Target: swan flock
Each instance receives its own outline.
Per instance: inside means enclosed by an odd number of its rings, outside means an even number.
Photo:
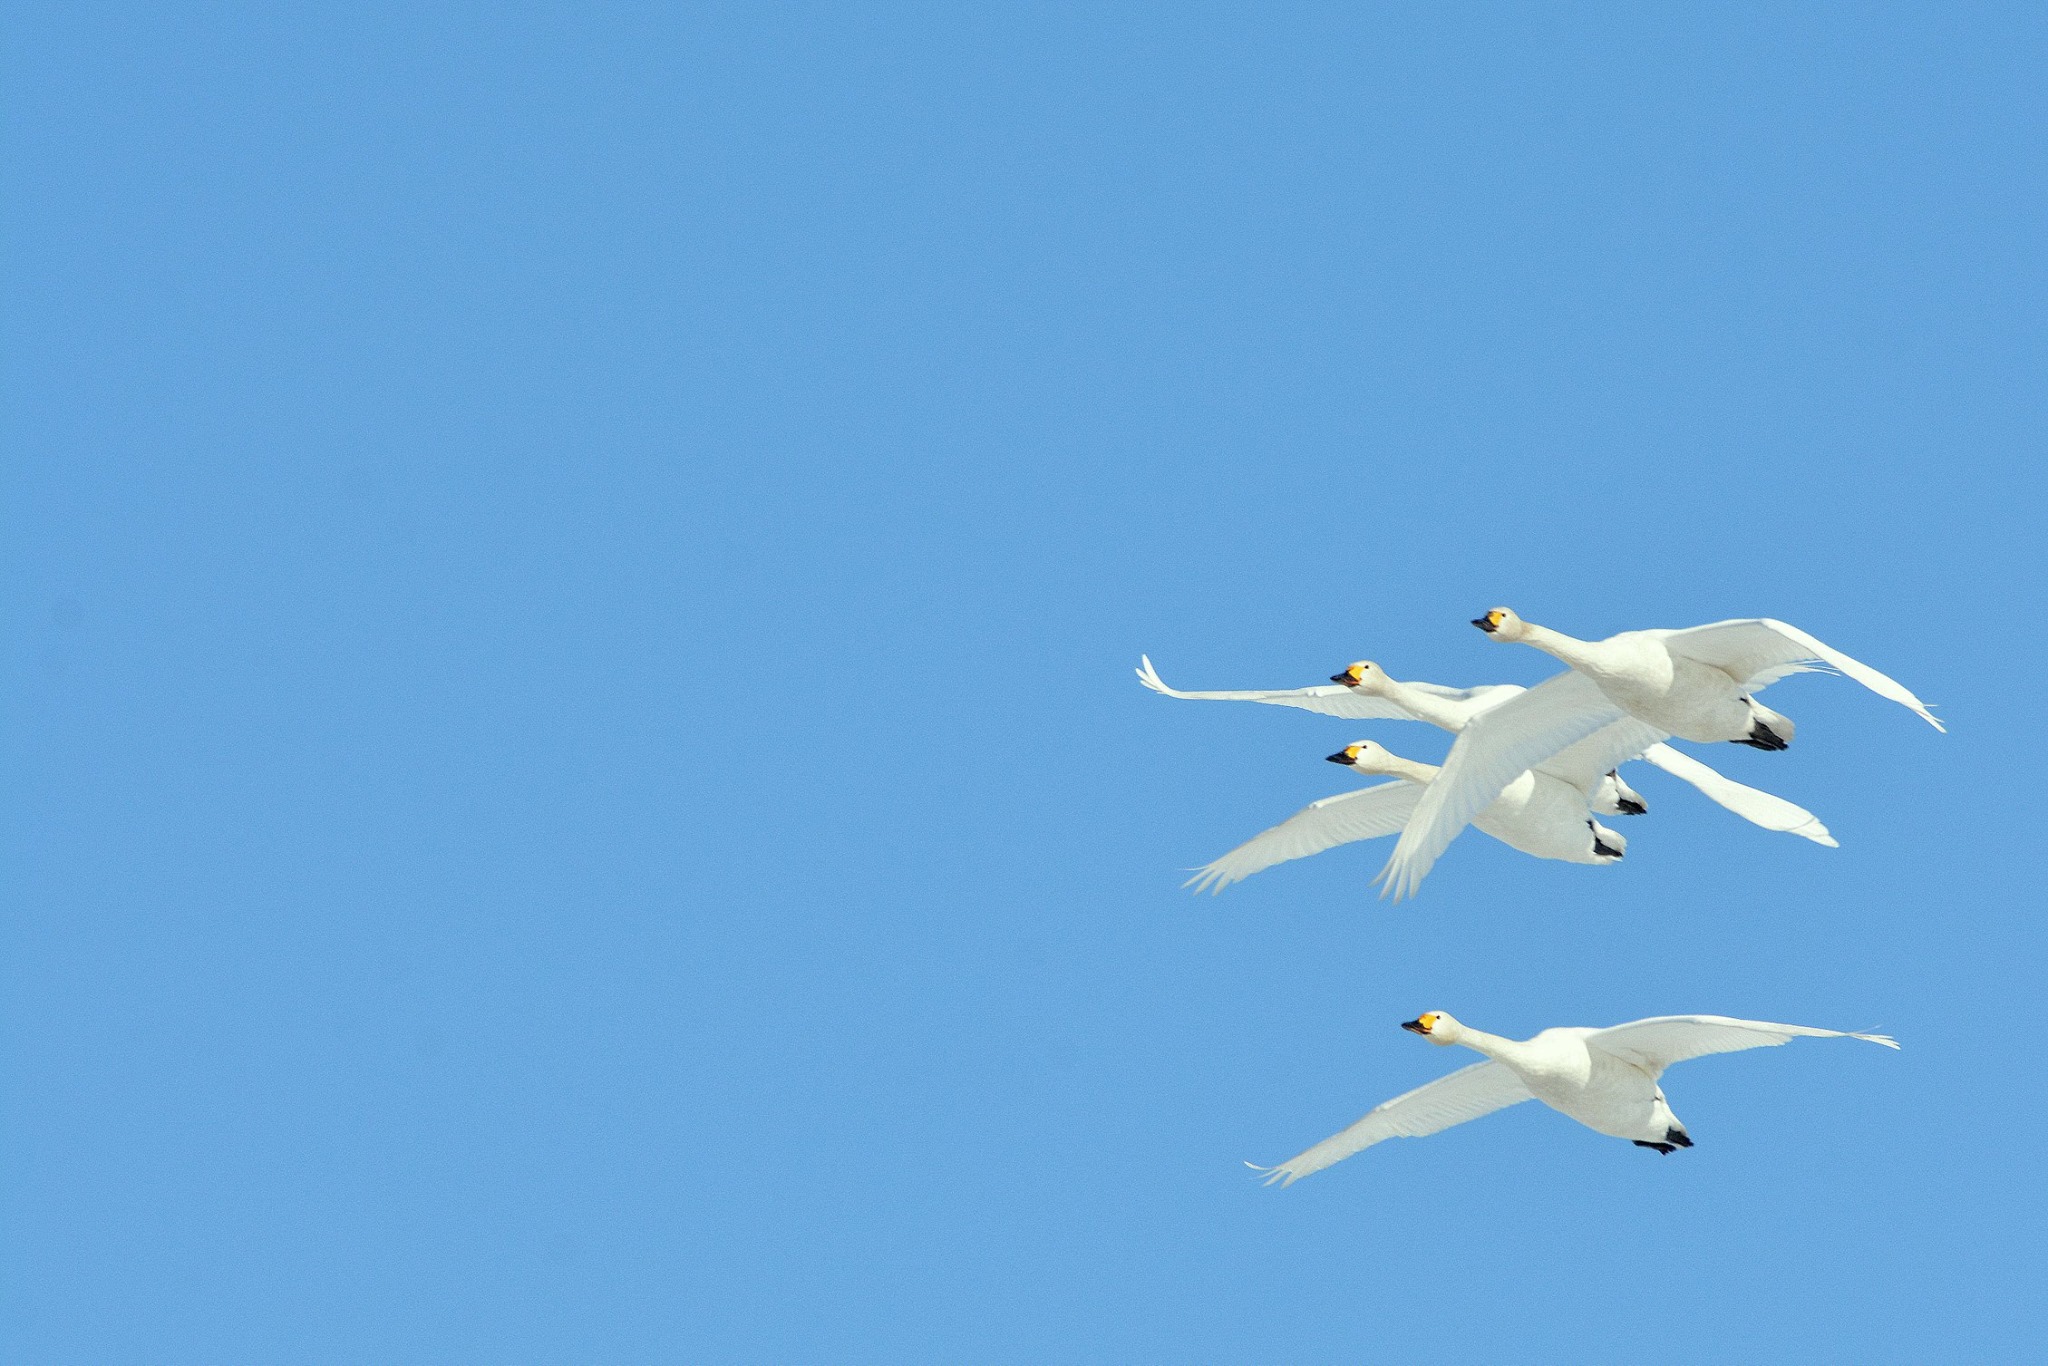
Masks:
[[[1266,869],[1350,843],[1392,836],[1393,850],[1377,878],[1383,898],[1410,898],[1467,825],[1531,857],[1604,867],[1621,862],[1629,842],[1600,819],[1644,816],[1648,803],[1622,778],[1621,766],[1640,759],[1682,780],[1714,803],[1761,828],[1837,848],[1837,842],[1817,816],[1788,800],[1730,779],[1666,741],[1730,742],[1773,752],[1789,749],[1797,730],[1790,719],[1756,701],[1756,694],[1792,673],[1821,672],[1844,676],[1945,730],[1928,706],[1896,680],[1783,622],[1768,618],[1728,620],[1686,629],[1629,631],[1593,641],[1575,639],[1497,607],[1471,622],[1493,641],[1526,644],[1556,657],[1566,670],[1529,689],[1501,683],[1467,688],[1393,679],[1373,660],[1356,660],[1321,685],[1279,690],[1185,691],[1168,686],[1145,655],[1136,673],[1146,689],[1175,699],[1273,704],[1347,720],[1421,721],[1454,735],[1441,766],[1404,758],[1372,740],[1358,740],[1325,757],[1331,762],[1387,781],[1320,799],[1197,869],[1186,885],[1212,894]],[[1709,1054],[1782,1044],[1798,1037],[1853,1038],[1897,1049],[1889,1037],[1705,1015],[1664,1016],[1605,1028],[1550,1028],[1522,1042],[1477,1030],[1434,1010],[1401,1025],[1435,1044],[1468,1046],[1486,1059],[1386,1102],[1350,1126],[1275,1167],[1253,1167],[1270,1183],[1288,1184],[1388,1138],[1425,1136],[1526,1100],[1538,1100],[1594,1130],[1664,1155],[1694,1144],[1658,1084],[1670,1064]]]

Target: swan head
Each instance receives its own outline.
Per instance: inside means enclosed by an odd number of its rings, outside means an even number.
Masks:
[[[1343,749],[1326,757],[1326,761],[1351,767],[1367,773],[1389,773],[1388,761],[1399,761],[1391,753],[1372,741],[1359,741],[1347,746]]]
[[[1426,1012],[1415,1019],[1401,1024],[1401,1028],[1424,1037],[1434,1044],[1447,1045],[1457,1043],[1463,1028],[1452,1016],[1444,1012]]]
[[[1496,639],[1510,642],[1520,640],[1525,632],[1526,624],[1513,610],[1503,607],[1495,607],[1470,623]]]
[[[1362,659],[1351,664],[1345,669],[1331,676],[1331,681],[1360,691],[1377,693],[1386,682],[1386,676],[1376,663]]]

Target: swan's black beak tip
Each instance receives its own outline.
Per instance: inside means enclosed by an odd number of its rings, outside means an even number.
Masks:
[[[1355,682],[1347,672],[1342,672],[1330,676],[1330,682],[1346,685],[1350,685]]]
[[[1401,1023],[1400,1027],[1404,1030],[1420,1035],[1426,1036],[1428,1032],[1419,1019],[1413,1020]]]
[[[1497,630],[1496,625],[1487,617],[1472,619],[1471,624],[1488,634],[1494,634]]]
[[[1326,756],[1324,761],[1349,766],[1352,762],[1352,758],[1348,753],[1340,751]]]

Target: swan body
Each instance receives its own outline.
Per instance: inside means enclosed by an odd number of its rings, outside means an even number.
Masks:
[[[1789,674],[1832,669],[1915,711],[1938,730],[1945,729],[1924,703],[1900,683],[1795,628],[1773,619],[1730,620],[1692,629],[1629,631],[1590,643],[1524,621],[1507,608],[1496,608],[1473,622],[1493,638],[1531,644],[1569,664],[1568,670],[1475,716],[1458,734],[1439,782],[1423,797],[1382,873],[1386,893],[1397,899],[1411,894],[1464,825],[1524,768],[1543,764],[1562,749],[1587,742],[1592,761],[1676,736],[1697,741],[1731,741],[1769,750],[1788,748],[1794,733],[1792,721],[1756,702],[1753,694]]]
[[[1591,818],[1585,795],[1572,785],[1537,771],[1526,771],[1506,787],[1490,806],[1474,817],[1474,826],[1496,839],[1534,857],[1588,864],[1603,865],[1617,862],[1625,855],[1626,839]]]
[[[1779,1045],[1798,1037],[1854,1038],[1897,1050],[1898,1044],[1888,1036],[1704,1015],[1655,1017],[1602,1029],[1571,1027],[1546,1029],[1528,1040],[1516,1041],[1465,1026],[1444,1012],[1429,1012],[1401,1026],[1440,1045],[1459,1044],[1481,1053],[1487,1059],[1383,1103],[1351,1126],[1275,1167],[1253,1167],[1271,1183],[1289,1184],[1388,1138],[1426,1136],[1533,1098],[1596,1131],[1666,1154],[1695,1144],[1659,1085],[1662,1073],[1674,1063],[1710,1054]]]
[[[1832,848],[1837,844],[1823,823],[1799,805],[1727,778],[1709,766],[1660,742],[1662,737],[1617,713],[1610,732],[1586,737],[1583,748],[1571,747],[1545,757],[1533,767],[1581,787],[1593,812],[1605,815],[1639,815],[1648,805],[1618,774],[1619,764],[1638,757],[1688,783],[1717,804],[1766,829],[1795,834]],[[1429,683],[1393,680],[1373,661],[1356,661],[1325,685],[1283,690],[1185,691],[1166,686],[1147,656],[1142,656],[1137,676],[1145,687],[1169,697],[1197,700],[1249,701],[1291,707],[1349,719],[1398,719],[1419,721],[1460,734],[1474,721],[1527,691],[1511,683],[1462,689]],[[1642,747],[1628,753],[1631,741],[1642,738]]]
[[[1365,773],[1393,776],[1394,782],[1322,799],[1195,872],[1186,885],[1214,893],[1263,869],[1340,845],[1400,833],[1437,770],[1434,766],[1401,758],[1370,742],[1358,742],[1327,758]],[[1482,832],[1535,857],[1587,864],[1610,864],[1623,858],[1627,840],[1593,820],[1583,788],[1547,773],[1524,771],[1472,820]]]

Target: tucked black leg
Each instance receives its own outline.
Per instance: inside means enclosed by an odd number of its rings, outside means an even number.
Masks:
[[[1787,742],[1778,736],[1766,725],[1760,721],[1754,723],[1748,737],[1735,742],[1771,752],[1787,750],[1789,746]]]
[[[1633,1140],[1635,1146],[1651,1149],[1662,1155],[1668,1155],[1675,1150],[1676,1145],[1666,1142],[1657,1142]]]

